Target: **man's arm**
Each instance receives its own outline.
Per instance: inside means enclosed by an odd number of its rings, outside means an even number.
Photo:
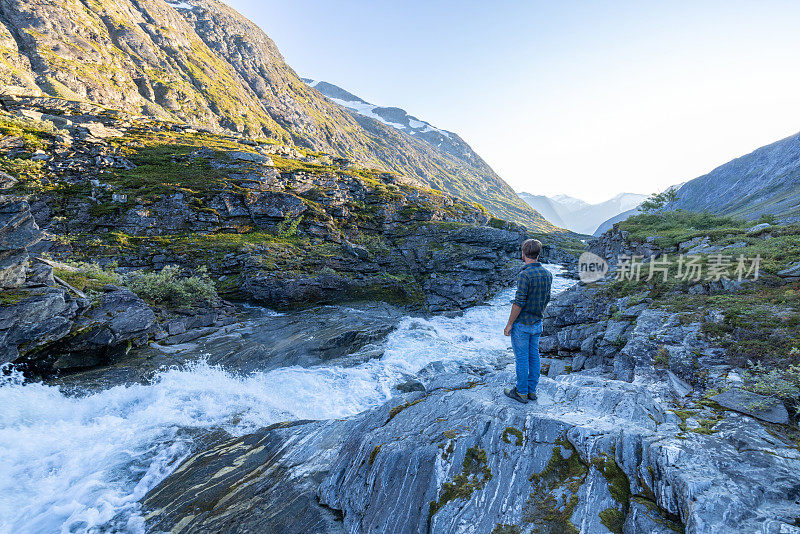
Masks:
[[[504,334],[508,337],[515,321],[521,312],[522,308],[525,304],[528,296],[528,279],[522,272],[518,279],[517,289],[515,297],[508,322],[504,330]]]
[[[515,303],[512,306],[510,316],[507,324],[504,330],[504,335],[510,336],[511,329],[515,321],[519,315],[522,310],[520,306]]]

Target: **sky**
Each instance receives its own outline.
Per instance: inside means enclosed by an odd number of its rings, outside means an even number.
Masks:
[[[435,126],[459,133],[515,190],[547,195],[566,194],[597,203],[622,192],[653,193],[701,175],[734,158],[800,131],[800,2],[760,1],[556,1],[330,0],[224,0],[260,26],[274,40],[290,66],[301,76],[333,83],[376,105],[400,107]]]

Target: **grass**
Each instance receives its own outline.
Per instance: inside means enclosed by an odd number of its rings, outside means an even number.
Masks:
[[[656,237],[654,243],[663,248],[669,248],[696,237],[702,236],[719,237],[727,235],[743,234],[745,229],[753,223],[731,217],[719,216],[706,212],[698,213],[679,210],[665,212],[649,213],[635,215],[619,223],[620,230],[629,232],[629,241],[644,242],[650,237]]]
[[[114,285],[118,285],[122,283],[122,278],[115,271],[115,265],[103,267],[96,263],[82,262],[68,262],[63,264],[64,266],[58,266],[53,268],[53,274],[77,289],[83,292],[90,293],[98,293],[102,291],[103,287],[110,284]]]

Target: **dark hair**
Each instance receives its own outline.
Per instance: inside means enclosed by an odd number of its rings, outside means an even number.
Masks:
[[[534,259],[538,259],[540,252],[542,248],[542,244],[539,240],[533,239],[526,239],[522,244],[521,248],[523,253],[527,258]]]

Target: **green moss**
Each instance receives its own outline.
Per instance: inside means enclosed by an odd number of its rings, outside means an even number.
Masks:
[[[566,439],[559,439],[553,449],[552,455],[546,467],[539,473],[529,476],[535,490],[528,497],[523,513],[523,521],[537,525],[547,525],[551,534],[577,534],[578,530],[570,519],[578,502],[577,492],[586,479],[588,468],[581,461],[573,446]]]
[[[0,292],[0,306],[11,306],[16,304],[30,296],[30,292],[26,290],[20,289],[6,289],[1,291]]]
[[[647,507],[649,513],[648,516],[657,523],[662,525],[676,532],[683,534],[685,530],[684,525],[680,522],[680,518],[664,510],[658,506],[654,499],[645,498],[640,496],[633,496],[632,499],[638,503]]]
[[[370,454],[369,459],[368,461],[369,465],[373,465],[374,462],[382,447],[382,445],[380,444],[374,447]]]
[[[385,424],[392,420],[396,416],[404,410],[421,402],[426,398],[421,396],[421,398],[408,402],[398,405],[390,409],[387,420],[384,424]]]
[[[95,263],[75,262],[69,263],[65,263],[63,267],[58,266],[53,268],[53,274],[77,289],[84,292],[100,292],[104,286],[111,284],[115,285],[121,283],[121,277],[114,271],[114,267],[109,268],[105,268]]]
[[[430,502],[429,513],[429,522],[438,511],[449,502],[458,499],[468,500],[474,491],[482,489],[488,481],[492,480],[492,473],[488,465],[486,451],[477,446],[467,448],[462,466],[462,472],[455,476],[452,482],[447,482],[442,486],[438,500]]]
[[[602,523],[610,532],[617,534],[622,534],[625,518],[625,516],[623,512],[615,508],[609,508],[600,512],[599,515]]]
[[[612,457],[606,454],[601,454],[593,459],[591,463],[606,479],[609,484],[609,490],[613,498],[627,509],[630,499],[630,484],[628,478]]]
[[[511,444],[510,436],[514,436],[514,443],[516,446],[520,446],[523,444],[524,438],[522,431],[513,427],[506,427],[502,433],[501,438],[504,442]]]
[[[521,527],[516,525],[506,524],[497,524],[493,530],[492,530],[491,534],[521,534],[522,532]]]

